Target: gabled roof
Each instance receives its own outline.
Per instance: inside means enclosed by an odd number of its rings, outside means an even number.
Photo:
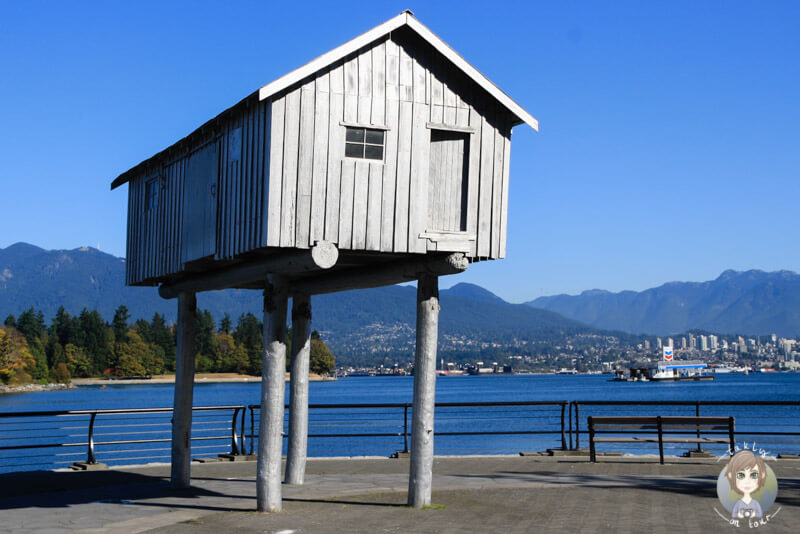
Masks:
[[[411,11],[407,10],[400,14],[344,44],[328,52],[297,69],[264,86],[235,105],[227,109],[179,141],[118,176],[111,184],[112,190],[126,183],[141,169],[152,161],[173,150],[185,147],[188,141],[214,125],[225,116],[257,97],[260,101],[265,100],[322,69],[327,67],[379,39],[402,27],[407,27],[413,31],[517,117],[520,123],[526,123],[538,132],[538,121],[426,27],[416,19]]]
[[[406,26],[412,30],[520,119],[520,122],[526,123],[538,132],[538,121],[432,32],[415,18],[411,11],[406,11],[344,44],[332,50],[299,68],[264,86],[259,91],[259,100],[265,100],[318,71],[336,62],[357,51],[361,48],[399,28]]]

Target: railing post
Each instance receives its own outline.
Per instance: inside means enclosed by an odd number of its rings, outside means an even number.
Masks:
[[[87,438],[88,445],[87,464],[95,464],[96,462],[94,447],[93,431],[96,415],[96,413],[91,413],[90,420],[88,428],[88,440]]]
[[[403,453],[409,453],[408,446],[408,405],[407,402],[404,406],[404,429],[403,433],[404,439],[404,446]]]
[[[252,404],[249,408],[250,412],[250,455],[254,454],[255,431],[255,427],[254,408]]]
[[[561,445],[562,450],[566,450],[565,422],[565,416],[566,400],[561,405],[561,437],[562,447]]]
[[[232,420],[231,433],[231,455],[239,455],[239,448],[237,442],[237,435],[236,430],[237,418],[239,409],[238,407],[234,409]]]
[[[695,405],[695,416],[698,417],[700,416],[700,401],[698,400]],[[696,426],[696,435],[699,441],[701,435],[699,422]],[[703,451],[701,447],[701,444],[698,440],[696,450],[697,453],[702,453]]]
[[[568,415],[569,419],[569,449],[573,451],[573,435],[572,412],[573,406],[575,402],[576,401],[572,401],[569,406],[569,411]]]
[[[663,429],[661,416],[657,416],[658,441],[659,445],[659,450],[660,462],[663,466],[664,462],[663,438]]]
[[[241,452],[242,454],[246,454],[246,436],[245,419],[247,408],[246,406],[241,406],[241,432],[240,436]]]
[[[577,401],[575,401],[575,418],[576,428],[575,433],[576,431],[575,438],[576,436],[575,445],[575,449],[578,450],[579,448],[580,428],[579,409]]]

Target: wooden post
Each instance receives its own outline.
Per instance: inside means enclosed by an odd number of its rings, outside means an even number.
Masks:
[[[439,311],[438,276],[423,273],[418,279],[417,298],[416,349],[414,369],[414,380],[412,436],[408,498],[408,505],[418,509],[431,504],[433,452],[435,388],[435,366],[437,354],[438,316]]]
[[[286,346],[285,341],[286,331],[287,285],[281,277],[268,275],[264,292],[264,308],[262,378],[260,419],[257,468],[257,511],[262,512],[276,512],[282,509],[281,479],[282,439],[284,409],[285,371]]]
[[[303,484],[307,454],[309,383],[311,306],[309,296],[301,294],[293,295],[292,320],[292,347],[289,432],[285,480],[286,484]]]
[[[171,457],[171,487],[177,489],[189,488],[190,484],[190,472],[191,450],[190,444],[193,396],[194,364],[194,335],[196,311],[196,295],[191,292],[181,292],[178,297],[177,342],[174,394],[174,406],[172,424]]]

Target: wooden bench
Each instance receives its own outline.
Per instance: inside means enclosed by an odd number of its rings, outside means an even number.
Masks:
[[[588,421],[591,463],[596,461],[595,444],[609,442],[632,443],[658,443],[660,463],[664,465],[664,443],[729,443],[730,450],[734,450],[734,417],[659,416],[603,417],[595,417],[589,416]],[[718,434],[725,432],[725,437],[703,437],[702,434]],[[640,434],[635,436],[604,435],[602,434]]]

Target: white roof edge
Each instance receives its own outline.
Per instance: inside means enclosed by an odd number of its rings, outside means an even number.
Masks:
[[[407,20],[407,24],[434,47],[438,51],[464,72],[486,91],[535,130],[539,130],[538,121],[492,82],[469,63],[454,50],[420,22],[410,15]]]
[[[538,132],[539,128],[537,120],[487,78],[471,65],[448,45],[417,20],[408,12],[404,12],[344,44],[326,53],[297,69],[260,88],[259,93],[259,100],[264,100],[309,76],[321,69],[356,51],[381,37],[406,24],[486,91],[518,117],[522,121]]]
[[[384,35],[398,28],[406,23],[407,14],[404,12],[344,44],[322,55],[289,73],[260,88],[259,93],[259,100],[264,100],[278,92],[309,76],[319,70],[356,51]]]

